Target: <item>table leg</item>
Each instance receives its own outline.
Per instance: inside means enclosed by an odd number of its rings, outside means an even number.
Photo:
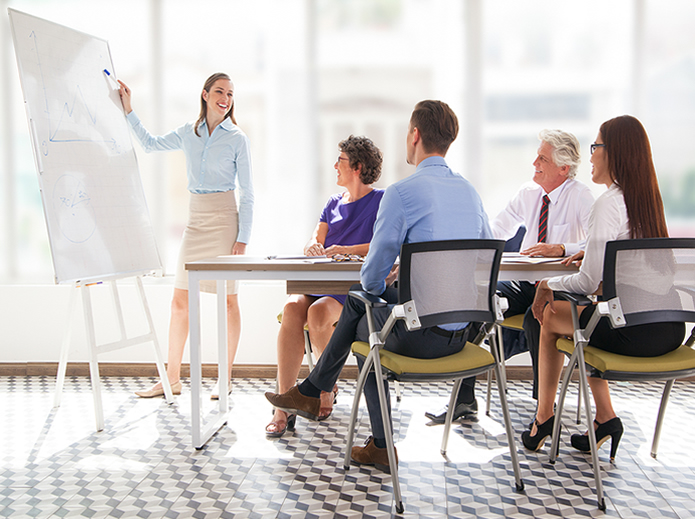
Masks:
[[[226,282],[223,280],[217,280],[217,287],[218,333],[218,363],[219,399],[219,410],[221,414],[228,412],[228,395],[229,391],[228,384],[230,383],[228,373],[228,333],[226,293]]]
[[[192,409],[191,418],[191,422],[193,445],[196,449],[201,449],[204,443],[201,437],[201,390],[202,380],[201,357],[200,304],[200,293],[199,278],[197,272],[193,271],[189,271],[189,332],[190,354],[191,400]]]

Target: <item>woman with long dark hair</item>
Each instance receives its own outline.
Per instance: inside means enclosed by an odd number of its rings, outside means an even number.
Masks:
[[[131,90],[121,81],[119,91],[128,121],[145,151],[183,150],[186,156],[188,187],[190,194],[189,219],[185,230],[178,260],[171,311],[167,372],[174,394],[181,393],[180,370],[184,348],[188,333],[188,275],[184,268],[185,263],[215,256],[245,254],[250,236],[254,202],[249,141],[245,134],[236,124],[234,113],[234,86],[227,74],[215,73],[206,80],[200,95],[201,110],[198,119],[162,136],[153,136],[145,128],[131,107]],[[238,282],[227,281],[228,342],[229,353],[228,374],[229,378],[240,338],[241,318],[238,300]],[[148,390],[135,393],[140,397],[147,398],[163,395],[162,383],[158,383]],[[201,282],[201,291],[216,292],[215,281]],[[217,398],[219,394],[219,387],[212,393],[212,398]],[[238,210],[235,191],[240,190]]]
[[[553,406],[565,355],[555,348],[557,339],[574,334],[570,302],[554,301],[553,290],[584,294],[594,294],[602,281],[605,246],[607,241],[628,239],[668,237],[663,206],[647,134],[640,122],[632,116],[620,116],[605,122],[601,127],[595,143],[591,145],[592,180],[609,188],[592,206],[585,252],[568,258],[567,262],[582,260],[580,271],[574,274],[544,279],[538,284],[532,311],[541,324],[539,363],[539,393],[537,413],[531,429],[522,434],[522,441],[527,449],[538,450],[552,433],[554,418]],[[685,335],[685,323],[657,323],[612,329],[606,319],[602,319],[591,336],[590,345],[604,350],[627,355],[648,357],[662,355],[679,347]],[[613,409],[607,380],[591,377],[589,381],[596,408],[594,427],[598,446],[611,437],[611,459],[614,458],[623,430],[623,425]],[[572,445],[579,450],[589,452],[589,436],[576,434],[572,436]],[[585,327],[595,310],[595,306],[578,307],[580,326]]]

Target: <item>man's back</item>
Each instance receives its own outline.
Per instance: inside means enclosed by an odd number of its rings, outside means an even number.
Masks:
[[[488,238],[492,237],[487,217],[478,194],[473,186],[460,175],[451,171],[442,157],[434,156],[421,161],[414,174],[394,184],[387,189],[381,203],[369,252],[361,273],[361,281],[364,289],[375,294],[381,294],[385,288],[384,280],[399,253],[402,244],[407,243],[438,240]]]

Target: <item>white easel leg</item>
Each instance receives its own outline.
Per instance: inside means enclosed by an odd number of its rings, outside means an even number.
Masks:
[[[150,340],[152,341],[155,353],[156,365],[158,372],[165,394],[165,399],[168,404],[173,404],[174,400],[173,395],[166,371],[164,360],[159,344],[155,330],[153,321],[144,289],[141,277],[136,275],[136,282],[144,312],[148,323]]]
[[[62,343],[58,369],[56,380],[56,386],[53,407],[55,408],[60,406],[66,372],[68,355],[72,336],[73,325],[72,323],[74,315],[77,298],[77,286],[73,286],[70,292],[67,320],[68,326]]]
[[[101,393],[101,386],[97,356],[98,352],[96,342],[90,292],[90,287],[83,285],[82,290],[83,309],[86,328],[89,353],[90,376],[94,401],[95,415],[97,431],[102,431],[104,428],[104,420]]]

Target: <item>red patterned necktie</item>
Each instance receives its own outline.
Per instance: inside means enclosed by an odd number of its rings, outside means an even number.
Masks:
[[[550,201],[549,197],[545,194],[543,198],[543,203],[541,208],[539,220],[538,235],[538,242],[545,243],[547,238],[547,231],[548,209]]]

